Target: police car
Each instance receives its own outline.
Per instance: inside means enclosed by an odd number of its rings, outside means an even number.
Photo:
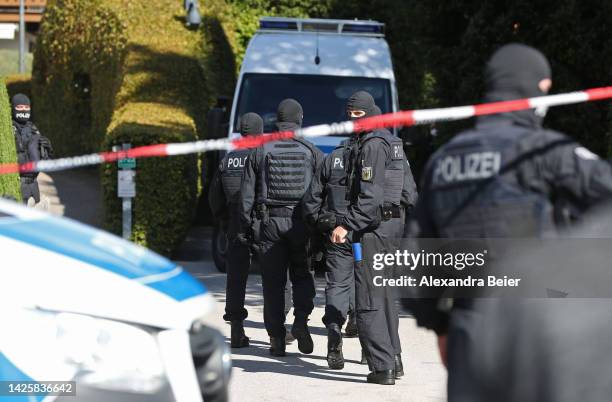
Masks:
[[[59,218],[0,199],[0,400],[15,401],[226,401],[231,364],[230,353],[220,333],[206,325],[206,315],[213,309],[214,301],[207,289],[179,266],[147,250],[102,231],[63,218]],[[46,381],[71,383],[49,387]]]
[[[383,113],[397,112],[399,107],[397,91],[390,50],[384,36],[384,24],[374,21],[265,17],[260,19],[259,29],[250,41],[245,54],[231,105],[231,112],[227,126],[223,125],[225,119],[221,107],[209,115],[208,122],[217,122],[208,130],[210,136],[227,136],[231,138],[239,136],[238,121],[243,114],[250,112],[258,113],[264,119],[264,132],[275,132],[276,110],[279,102],[286,98],[295,98],[304,108],[303,126],[337,122],[346,120],[346,100],[358,90],[366,90],[372,95]],[[223,233],[216,229],[213,242],[213,254],[218,268],[223,269],[226,245]],[[340,136],[315,137],[311,141],[325,153],[331,152],[346,137]]]

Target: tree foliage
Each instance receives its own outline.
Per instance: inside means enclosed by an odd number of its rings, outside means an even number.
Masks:
[[[122,71],[126,48],[125,25],[113,10],[96,0],[56,0],[49,3],[45,13],[35,51],[32,81],[34,98],[33,108],[37,124],[43,133],[51,139],[58,155],[67,155],[99,151],[114,109],[116,94],[122,81]]]
[[[332,12],[335,16],[379,19],[387,24],[387,36],[394,58],[401,103],[404,108],[463,105],[479,101],[483,93],[482,72],[486,61],[496,48],[509,42],[521,42],[538,48],[550,59],[553,72],[553,92],[563,92],[607,85],[611,83],[612,41],[612,25],[608,22],[612,11],[612,2],[567,0],[512,0],[485,2],[474,0],[461,0],[450,2],[439,2],[423,0],[374,0],[338,3]],[[607,154],[610,129],[610,111],[605,102],[551,108],[545,125],[569,134],[600,154]],[[442,125],[443,138],[447,138],[466,122]]]
[[[550,60],[553,71],[553,93],[609,85],[612,77],[612,25],[608,22],[612,11],[612,2],[593,0],[543,0],[537,1],[521,0],[486,2],[475,0],[440,1],[420,0],[393,0],[317,1],[228,0],[239,14],[241,23],[237,25],[238,37],[238,61],[256,27],[256,18],[261,15],[310,16],[309,17],[374,19],[386,23],[386,37],[391,48],[402,108],[440,107],[470,104],[479,101],[483,94],[482,72],[486,61],[496,48],[509,42],[521,42],[542,50]],[[605,155],[608,149],[612,112],[606,101],[554,108],[549,113],[546,125],[571,135],[596,152]],[[439,124],[438,144],[471,122]]]

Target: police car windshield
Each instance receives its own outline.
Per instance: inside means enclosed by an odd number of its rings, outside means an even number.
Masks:
[[[271,132],[276,131],[276,110],[279,103],[286,98],[293,98],[300,102],[304,110],[303,127],[319,124],[343,121],[347,120],[346,109],[347,99],[355,92],[359,90],[369,91],[384,114],[392,111],[392,107],[390,83],[388,79],[314,75],[284,74],[259,74],[251,73],[244,75],[238,101],[234,122],[234,132],[238,132],[237,123],[239,118],[242,114],[250,112],[258,113],[264,119],[264,132]]]

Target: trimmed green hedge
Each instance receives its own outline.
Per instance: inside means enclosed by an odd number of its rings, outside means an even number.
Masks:
[[[110,149],[115,144],[130,143],[135,146],[172,142],[194,141],[202,133],[208,102],[198,57],[202,45],[200,34],[185,27],[181,2],[174,0],[131,0],[56,0],[48,5],[35,55],[33,87],[36,101],[34,108],[42,130],[49,135],[60,154],[73,154]],[[193,219],[198,192],[198,158],[194,156],[144,159],[137,161],[136,194],[133,209],[133,241],[167,255],[180,243]],[[102,184],[107,228],[117,233],[121,231],[121,206],[116,187],[116,164],[102,167]]]
[[[195,141],[203,131],[207,102],[201,67],[196,56],[201,45],[198,32],[185,29],[181,3],[173,0],[135,0],[128,3],[121,0],[106,0],[102,2],[114,11],[125,25],[127,47],[122,85],[116,97],[117,108],[112,117],[103,146],[107,150],[114,145],[128,142],[135,146],[161,143]],[[133,208],[133,233],[132,240],[168,256],[180,244],[193,220],[196,210],[199,172],[197,155],[181,157],[142,159],[137,162],[136,188],[137,192]],[[119,234],[121,227],[121,205],[116,192],[116,166],[106,165],[103,172],[103,185],[106,225],[111,230]]]
[[[231,18],[231,8],[221,0],[209,0],[206,9],[202,11],[202,24],[200,30],[200,40],[201,46],[198,50],[199,61],[203,70],[207,108],[214,105],[218,96],[223,95],[232,97],[235,86],[238,69],[235,60],[237,43],[234,31],[234,24]]]
[[[9,94],[9,99],[16,94],[21,93],[26,95],[32,100],[31,75],[29,74],[13,74],[5,77],[6,82],[6,86]]]
[[[116,94],[121,84],[126,45],[125,26],[115,12],[98,0],[56,0],[48,5],[41,26],[35,53],[33,72],[33,91],[36,101],[33,107],[41,131],[50,138],[58,155],[62,156],[99,151],[114,110]]]
[[[17,160],[17,156],[11,120],[11,110],[7,91],[4,80],[0,80],[0,163],[15,163]],[[18,174],[12,174],[10,175],[0,175],[0,197],[5,196],[13,197],[21,202],[21,196],[19,178]]]
[[[195,202],[197,198],[197,155],[178,157],[141,159],[137,160],[136,188],[137,194],[133,206],[134,223],[132,240],[166,255],[170,254],[184,237],[193,218]],[[179,108],[157,103],[138,103],[132,102],[116,112],[114,121],[109,129],[104,148],[111,148],[113,144],[131,143],[133,147],[161,143],[191,141],[197,139],[194,121]],[[103,173],[104,201],[106,212],[106,223],[109,229],[116,233],[121,232],[121,202],[117,195],[117,164],[106,164]]]

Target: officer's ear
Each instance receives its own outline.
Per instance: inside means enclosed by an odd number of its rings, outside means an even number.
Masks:
[[[552,80],[548,78],[541,80],[538,84],[539,89],[545,94],[547,94],[549,91],[552,85]]]

